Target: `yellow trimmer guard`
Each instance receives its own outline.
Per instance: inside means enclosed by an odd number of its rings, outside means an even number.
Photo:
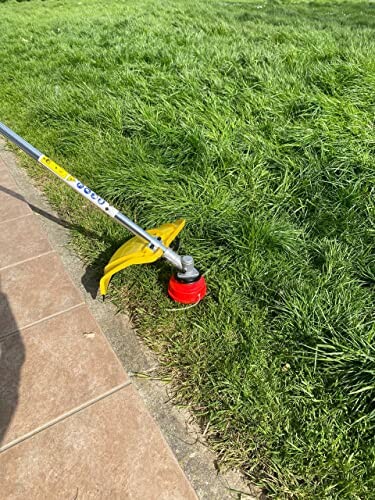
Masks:
[[[159,259],[163,254],[162,250],[153,251],[150,247],[148,242],[137,236],[135,236],[122,245],[114,254],[107,265],[104,270],[104,274],[100,281],[100,291],[103,296],[106,295],[109,283],[114,274],[132,265],[151,263]],[[185,225],[185,220],[180,219],[172,223],[168,223],[164,224],[158,228],[147,230],[150,235],[161,240],[164,245],[168,247],[181,231]]]

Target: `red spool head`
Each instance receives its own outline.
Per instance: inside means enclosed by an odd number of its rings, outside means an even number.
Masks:
[[[169,282],[168,291],[169,296],[175,301],[180,303],[187,304],[191,304],[196,303],[203,299],[206,294],[207,290],[206,283],[204,277],[200,276],[198,280],[191,283],[184,282],[178,279],[174,276],[172,276]]]

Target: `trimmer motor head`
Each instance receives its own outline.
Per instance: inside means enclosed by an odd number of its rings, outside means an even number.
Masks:
[[[183,269],[176,273],[170,280],[168,290],[168,294],[174,301],[185,304],[192,304],[197,303],[205,297],[207,290],[206,283],[204,278],[194,266],[194,261],[192,257],[188,255],[181,256],[181,264]]]
[[[169,282],[168,293],[169,295],[174,301],[185,304],[191,304],[196,303],[203,299],[206,294],[207,290],[205,279],[200,275],[193,281],[180,279],[178,276],[172,276]]]

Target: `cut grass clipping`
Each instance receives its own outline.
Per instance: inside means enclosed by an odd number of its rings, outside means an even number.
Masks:
[[[146,228],[182,217],[189,221],[181,237],[180,251],[194,256],[207,276],[211,295],[194,309],[173,312],[165,291],[169,269],[165,263],[126,270],[112,282],[112,298],[122,307],[131,307],[140,334],[155,351],[174,384],[177,401],[188,405],[208,430],[211,443],[225,464],[240,466],[250,479],[263,485],[270,496],[305,498],[371,498],[375,490],[375,350],[373,314],[374,258],[374,219],[375,3],[306,3],[127,1],[34,1],[18,3],[11,0],[0,5],[0,119],[65,166]],[[73,193],[39,169],[48,196],[73,227],[76,247],[98,275],[109,256],[127,237],[122,229],[89,207]],[[30,172],[39,167],[29,163]]]

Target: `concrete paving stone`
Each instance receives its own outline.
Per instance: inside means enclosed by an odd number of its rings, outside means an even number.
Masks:
[[[0,222],[6,221],[18,217],[32,213],[31,209],[22,196],[18,192],[17,186],[13,178],[6,169],[0,169]]]
[[[0,154],[0,173],[4,172],[6,170],[7,172],[8,168],[7,166],[6,166],[4,161],[1,156],[1,152]],[[1,151],[1,148],[0,150]]]
[[[14,188],[18,187],[14,179],[9,172],[7,168],[1,167],[1,163],[0,166],[0,184],[10,188]]]
[[[114,388],[127,382],[128,378],[122,367],[86,306],[78,308],[37,324],[4,339],[0,344],[0,448],[67,412],[104,394]]]
[[[162,437],[158,428],[144,407],[139,397],[130,385],[119,391],[74,414],[0,454],[0,468],[2,472],[1,495],[8,500],[20,500],[26,498],[75,499],[184,500],[192,500],[197,498],[175,459]]]
[[[35,257],[52,250],[52,248],[45,234],[42,230],[35,217],[30,215],[0,223],[0,269],[13,264]]]
[[[4,269],[0,273],[0,338],[43,319],[83,303],[82,297],[65,271],[58,255],[53,252]]]

